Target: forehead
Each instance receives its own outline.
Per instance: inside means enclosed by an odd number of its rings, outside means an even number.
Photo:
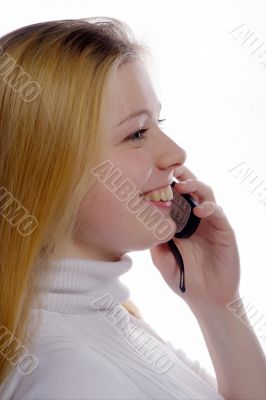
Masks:
[[[141,108],[148,108],[152,109],[157,106],[158,100],[149,75],[144,66],[140,61],[132,61],[134,62],[129,62],[120,66],[114,75],[110,87],[110,104],[111,118],[114,124],[115,123],[121,120],[124,116]]]

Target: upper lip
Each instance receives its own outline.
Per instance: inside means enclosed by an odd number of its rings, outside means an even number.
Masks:
[[[152,192],[162,190],[160,189],[164,189],[172,184],[171,183],[171,182],[167,184],[158,188],[153,189],[147,192],[141,193],[144,195],[146,195]]]
[[[162,186],[158,188],[153,189],[143,193],[141,194],[146,195],[154,191],[160,190],[166,188],[167,186],[171,186],[173,187],[175,182],[177,182],[176,177],[183,173],[183,164],[179,165],[177,166],[179,167],[176,167],[173,173],[174,175],[171,180],[171,181]]]

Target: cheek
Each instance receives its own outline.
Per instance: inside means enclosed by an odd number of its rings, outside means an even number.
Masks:
[[[75,234],[76,238],[86,240],[92,235],[96,237],[99,235],[99,232],[104,232],[108,230],[108,226],[110,226],[110,222],[115,223],[115,217],[118,213],[119,205],[114,196],[114,195],[107,190],[101,182],[97,186],[97,190],[93,190],[91,193],[87,193],[80,204],[77,216],[75,228]],[[111,220],[114,218],[114,221]]]
[[[89,195],[84,198],[80,206],[78,216],[78,228],[76,231],[76,238],[84,241],[91,240],[92,236],[96,240],[100,238],[103,240],[109,240],[111,234],[114,238],[120,234],[124,222],[128,220],[129,216],[124,204],[117,196],[103,185],[102,189],[98,187],[97,192],[93,196]]]
[[[139,148],[131,148],[127,151],[123,149],[123,154],[109,154],[108,160],[111,161],[112,168],[108,174],[109,178],[103,183],[98,181],[93,190],[87,193],[80,205],[77,219],[79,228],[82,229],[104,229],[111,224],[117,225],[117,217],[123,218],[128,212],[125,208],[124,203],[120,200],[115,192],[125,181],[131,182],[133,189],[132,195],[136,191],[142,191],[145,186],[146,181],[148,181],[152,170],[152,164],[150,154],[145,149]]]
[[[151,174],[153,165],[151,155],[147,148],[132,148],[134,147],[124,150],[123,157],[121,154],[117,155],[113,154],[110,159],[113,165],[113,171],[115,170],[119,171],[117,177],[121,174],[116,183],[115,183],[117,187],[122,184],[123,181],[127,179],[137,190],[141,190],[145,185],[146,181],[148,181]]]

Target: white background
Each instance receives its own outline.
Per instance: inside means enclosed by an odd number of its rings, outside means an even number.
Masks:
[[[266,90],[266,69],[260,64],[265,58],[265,44],[252,56],[251,48],[235,39],[231,31],[244,24],[258,44],[266,42],[266,3],[262,1],[174,1],[166,0],[162,2],[148,1],[89,1],[67,1],[57,2],[45,0],[36,2],[5,2],[0,15],[0,35],[22,26],[42,21],[95,16],[106,16],[122,19],[132,27],[136,35],[151,47],[153,58],[153,77],[156,90],[163,106],[161,116],[166,119],[163,130],[187,151],[186,166],[192,170],[198,178],[212,187],[218,204],[222,206],[229,219],[237,237],[241,261],[241,280],[240,293],[250,307],[253,324],[260,319],[257,333],[262,346],[266,350],[265,260],[266,186],[265,141],[266,115],[265,110]],[[168,340],[177,348],[182,348],[191,359],[196,359],[214,376],[214,370],[197,321],[186,304],[168,288],[151,261],[149,250],[129,253],[134,265],[127,274],[121,277],[121,281],[129,287],[133,301],[137,304],[144,318],[164,340]],[[251,184],[251,178],[241,183],[248,168],[256,184]],[[243,162],[244,170],[236,169],[237,174],[228,171]],[[261,182],[260,190],[253,190]]]

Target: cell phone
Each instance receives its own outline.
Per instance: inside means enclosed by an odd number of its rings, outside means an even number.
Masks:
[[[201,219],[194,214],[193,209],[199,204],[188,194],[181,194],[173,190],[173,197],[172,206],[170,210],[170,215],[176,223],[176,231],[174,236],[178,238],[189,238],[197,229],[200,223]],[[168,241],[169,247],[175,258],[180,270],[180,280],[179,287],[182,292],[185,292],[185,276],[183,259],[181,254],[173,239]],[[171,185],[173,187],[177,182],[173,181]]]
[[[187,238],[191,236],[195,232],[199,225],[201,218],[197,217],[193,212],[193,208],[194,208],[199,204],[188,194],[181,194],[173,190],[173,197],[172,206],[170,210],[170,215],[174,220],[177,226],[175,235],[174,236],[178,238]],[[170,186],[174,187],[176,183],[174,180]]]

